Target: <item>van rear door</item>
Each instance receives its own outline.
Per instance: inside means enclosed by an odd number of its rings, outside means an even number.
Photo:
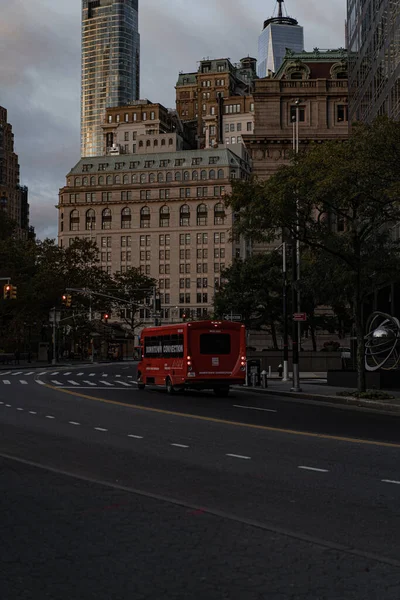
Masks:
[[[231,375],[238,361],[240,350],[240,335],[239,331],[219,329],[201,330],[192,329],[190,335],[190,350],[193,362],[193,368],[197,376],[211,376],[222,377]]]

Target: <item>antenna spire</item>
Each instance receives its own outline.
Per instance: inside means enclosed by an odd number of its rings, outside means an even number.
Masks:
[[[283,17],[282,5],[284,1],[285,0],[277,0],[279,5],[278,16],[279,18]]]

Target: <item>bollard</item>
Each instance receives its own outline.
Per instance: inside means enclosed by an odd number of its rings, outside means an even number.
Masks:
[[[257,378],[257,374],[256,373],[252,373],[251,376],[252,387],[256,387]]]
[[[261,384],[264,389],[268,387],[268,384],[267,373],[264,369],[261,374]]]
[[[268,368],[268,377],[270,377],[271,379],[272,373],[272,368],[270,365]]]

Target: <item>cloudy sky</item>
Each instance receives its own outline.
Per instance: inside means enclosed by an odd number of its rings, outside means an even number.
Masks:
[[[79,159],[80,93],[80,18],[81,0],[0,0],[0,105],[8,109],[9,122],[13,125],[16,151],[19,155],[21,168],[21,183],[30,186],[31,221],[40,237],[56,237],[57,212],[54,206],[66,174]],[[228,57],[235,62],[246,55],[257,56],[257,40],[264,19],[270,17],[276,0],[139,0],[141,45],[141,96],[173,108],[175,93],[174,87],[179,71],[196,71],[198,61],[205,57]],[[344,47],[345,0],[286,0],[288,14],[297,18],[304,27],[306,49]]]

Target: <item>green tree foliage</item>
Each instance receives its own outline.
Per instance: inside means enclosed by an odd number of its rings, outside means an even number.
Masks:
[[[141,273],[139,269],[133,267],[124,272],[116,273],[113,278],[112,293],[116,298],[123,300],[123,302],[113,301],[114,309],[118,311],[123,322],[128,329],[128,332],[133,335],[136,328],[141,324],[139,309],[145,305],[148,305],[152,298],[156,284],[155,280]]]
[[[384,284],[390,278],[398,274],[399,258],[399,244],[390,235],[390,228],[400,220],[400,124],[381,117],[370,126],[358,124],[354,126],[347,142],[335,141],[309,145],[308,151],[297,155],[290,166],[282,168],[266,182],[252,181],[235,183],[232,195],[226,201],[239,216],[235,224],[235,230],[256,241],[269,241],[276,238],[278,232],[285,228],[293,238],[298,238],[305,247],[334,257],[341,272],[341,280],[351,301],[352,314],[358,342],[358,386],[360,391],[365,390],[364,351],[364,336],[362,320],[362,303],[373,288]]]
[[[217,317],[221,318],[225,314],[233,313],[240,314],[247,328],[257,330],[264,329],[270,333],[273,340],[274,348],[278,348],[277,327],[282,318],[282,291],[283,287],[282,270],[282,257],[277,253],[256,255],[246,260],[235,260],[231,267],[225,270],[222,278],[224,282],[214,298],[214,310]]]

